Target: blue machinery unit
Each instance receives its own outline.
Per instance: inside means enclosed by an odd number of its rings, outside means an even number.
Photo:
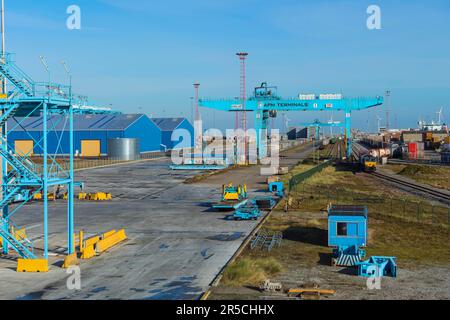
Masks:
[[[358,275],[368,277],[378,277],[387,276],[396,277],[397,273],[397,265],[395,257],[381,256],[371,256],[368,260],[358,263]]]
[[[350,158],[352,152],[351,127],[351,113],[354,111],[379,106],[383,103],[383,97],[363,98],[350,98],[330,99],[325,96],[323,98],[315,96],[314,97],[285,99],[277,96],[276,87],[268,87],[266,83],[262,83],[260,87],[255,88],[254,96],[245,101],[245,110],[241,99],[236,98],[232,99],[199,99],[199,106],[206,107],[224,111],[239,112],[246,111],[255,113],[255,119],[256,141],[259,160],[267,156],[267,151],[266,146],[268,118],[275,117],[278,111],[345,111],[345,129],[347,153],[347,158]]]
[[[78,98],[72,95],[71,86],[66,86],[49,82],[43,83],[35,82],[16,65],[11,54],[0,55],[0,72],[7,81],[8,86],[7,91],[0,96],[0,124],[2,128],[0,153],[2,160],[2,197],[0,201],[2,212],[0,219],[0,237],[3,241],[2,251],[6,255],[11,247],[19,256],[25,259],[35,259],[36,255],[33,249],[33,242],[25,236],[18,238],[14,231],[19,229],[13,222],[13,218],[37,193],[43,193],[43,258],[48,259],[48,196],[49,188],[55,186],[67,186],[68,195],[67,210],[67,248],[68,254],[74,253],[74,213],[73,202],[74,196],[73,149],[73,122],[74,104],[79,104]],[[26,118],[40,115],[44,116],[42,138],[34,139],[30,134],[30,139],[43,150],[42,164],[31,161],[30,152],[16,155],[14,146],[8,143],[8,132],[14,128],[7,128],[6,124],[8,119],[15,116]],[[66,129],[65,138],[69,140],[70,148],[70,153],[64,164],[60,157],[58,162],[55,155],[49,154],[47,146],[49,133],[60,123],[54,123],[48,120],[52,114],[62,114],[66,116],[60,118]],[[17,205],[9,207],[19,193],[23,202]],[[58,137],[58,147],[63,141],[62,133]],[[19,121],[15,126],[21,126]]]
[[[361,248],[367,246],[367,230],[368,210],[366,206],[343,205],[328,205],[328,246],[333,247],[332,260],[332,265],[339,266],[358,266],[358,276],[373,277],[380,277],[388,275],[396,278],[397,268],[396,257],[378,256],[373,256],[365,261],[361,261],[365,256],[365,251]]]
[[[257,205],[247,205],[237,208],[233,216],[234,220],[252,220],[250,219],[257,220],[261,215],[261,211]]]
[[[368,210],[366,206],[338,205],[328,205],[328,245],[333,248],[332,261],[332,265],[341,266],[354,266],[358,264],[365,255],[365,251],[360,248],[367,246],[367,226]]]

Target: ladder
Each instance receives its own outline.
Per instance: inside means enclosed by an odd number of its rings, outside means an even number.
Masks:
[[[7,221],[2,217],[0,217],[0,236],[3,240],[3,247],[5,244],[5,242],[11,246],[22,258],[27,259],[35,259],[36,257],[34,253],[33,246],[34,248],[32,241],[25,237],[19,236],[10,231],[15,230],[14,226],[11,221]]]
[[[6,150],[2,148],[0,148],[0,154],[19,174],[25,178],[30,180],[37,179],[38,179],[38,176],[34,170],[33,166],[34,168],[33,162],[25,157],[21,159],[19,159],[15,156]]]
[[[13,84],[15,88],[16,88],[23,94],[29,97],[34,96],[35,92],[35,82],[12,61],[9,54],[4,54],[6,55],[0,56],[0,73]]]

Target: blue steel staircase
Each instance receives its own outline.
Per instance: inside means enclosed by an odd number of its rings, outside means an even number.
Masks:
[[[3,253],[8,253],[8,247],[13,248],[23,259],[36,259],[33,249],[33,242],[11,222],[11,217],[29,201],[30,201],[37,192],[42,192],[44,196],[43,207],[43,257],[48,260],[48,200],[47,195],[49,186],[67,185],[69,195],[67,208],[68,224],[67,237],[68,247],[68,254],[73,253],[74,242],[73,233],[73,114],[73,102],[78,103],[84,99],[73,95],[70,86],[47,82],[35,82],[15,64],[12,54],[0,54],[0,77],[7,80],[8,89],[0,95],[0,126],[2,130],[0,134],[0,157],[3,163],[2,196],[0,203],[0,241],[2,239]],[[36,145],[41,147],[43,163],[34,163],[27,154],[23,155],[14,152],[13,147],[8,145],[8,133],[7,122],[10,118],[19,116],[25,118],[42,116],[46,125],[49,114],[62,114],[68,116],[70,120],[64,124],[68,123],[70,141],[69,168],[59,165],[55,155],[50,155],[47,148],[48,134],[54,127],[48,128],[44,126],[42,136],[39,140],[31,137]],[[24,201],[10,209],[10,205],[17,199]]]
[[[34,96],[35,92],[35,82],[24,72],[15,64],[11,58],[11,54],[6,54],[0,58],[0,73],[12,83],[14,87],[18,89],[21,93],[29,97]]]
[[[5,241],[9,245],[24,259],[35,259],[36,257],[33,251],[34,246],[32,241],[27,238],[22,236],[17,236],[19,235],[13,231],[17,230],[14,225],[11,221],[7,221],[2,217],[0,217],[0,236],[3,240],[3,246]]]
[[[3,126],[9,119],[15,115],[19,107],[19,104],[12,104],[3,111],[5,112],[1,115],[0,122],[0,126]]]
[[[0,210],[5,213],[4,209],[8,207],[22,191],[30,188],[26,184],[32,181],[39,181],[39,176],[36,172],[36,165],[27,157],[13,154],[8,149],[6,135],[8,133],[3,133],[1,141],[0,155],[10,167],[6,177],[3,177],[3,197],[0,201]],[[11,100],[20,96],[31,97],[35,95],[35,82],[14,63],[10,54],[0,55],[0,72],[8,81],[13,90],[1,97],[6,100],[2,105],[0,119],[0,126],[4,128],[4,126],[9,119],[14,116],[19,109],[21,103],[11,102]],[[3,248],[7,245],[13,249],[23,258],[33,259],[37,257],[33,254],[33,243],[23,234],[18,235],[14,230],[19,230],[12,222],[8,216],[1,215],[0,218],[0,236]]]
[[[14,155],[2,148],[0,148],[0,155],[7,161],[9,165],[15,169],[20,176],[28,180],[32,180],[38,178],[38,176],[34,170],[34,166],[32,161],[25,158],[25,157],[21,158]]]

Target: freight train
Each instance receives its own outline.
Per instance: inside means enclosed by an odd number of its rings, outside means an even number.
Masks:
[[[362,170],[366,172],[372,172],[376,171],[378,160],[379,159],[388,155],[389,150],[385,149],[373,149],[369,150],[359,144],[355,144],[354,149],[356,155],[359,160]]]
[[[376,171],[377,165],[377,158],[369,154],[365,154],[360,157],[360,163],[362,167],[362,169],[366,172],[372,172]]]

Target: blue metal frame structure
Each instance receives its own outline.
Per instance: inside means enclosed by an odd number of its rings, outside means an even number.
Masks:
[[[316,140],[319,140],[320,138],[320,133],[319,131],[321,127],[340,127],[344,126],[344,124],[340,122],[321,122],[317,119],[310,123],[301,123],[298,125],[308,127],[312,127],[316,128],[315,135]]]
[[[254,96],[247,99],[245,103],[245,111],[255,113],[255,125],[258,154],[259,160],[267,156],[266,144],[268,119],[271,117],[276,117],[276,113],[282,111],[345,111],[345,123],[344,121],[347,147],[347,157],[350,158],[352,152],[351,129],[351,112],[383,105],[383,97],[353,98],[331,99],[322,99],[316,96],[315,99],[306,99],[294,98],[288,99],[279,97],[276,92],[278,87],[269,87],[265,82],[259,87],[255,88]],[[225,111],[234,112],[242,112],[243,108],[241,99],[237,98],[226,99],[213,99],[201,98],[199,101],[199,106]]]
[[[0,96],[0,123],[2,128],[0,154],[2,161],[2,198],[0,202],[1,211],[0,222],[0,236],[3,241],[3,254],[9,254],[9,247],[15,250],[21,258],[30,259],[36,258],[33,241],[25,237],[17,237],[14,230],[18,230],[11,218],[25,205],[31,201],[35,194],[43,193],[43,258],[48,259],[48,191],[51,186],[67,186],[67,230],[68,254],[74,253],[74,186],[73,157],[73,124],[74,104],[81,104],[80,96],[73,96],[71,86],[62,85],[49,82],[35,82],[15,64],[12,54],[7,53],[0,56],[0,73],[8,82],[8,92]],[[21,125],[18,121],[13,128],[7,128],[7,120],[15,116],[25,118],[43,116],[43,129],[41,138],[37,139],[30,135],[30,140],[43,149],[42,164],[35,163],[29,154],[15,154],[15,147],[8,144],[8,132]],[[64,132],[69,135],[70,153],[67,159],[62,159],[55,154],[50,154],[47,147],[49,132],[53,131],[58,123],[52,123],[49,118],[53,114],[64,114],[64,127],[69,129]],[[58,147],[61,143],[64,129],[58,137]],[[12,205],[19,194],[21,202]]]

